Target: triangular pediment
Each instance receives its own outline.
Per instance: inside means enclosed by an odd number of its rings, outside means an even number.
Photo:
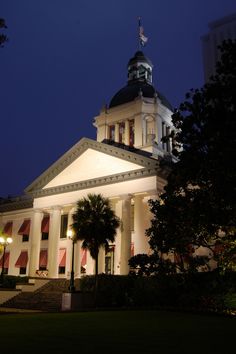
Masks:
[[[74,161],[54,178],[43,188],[50,188],[67,184],[84,181],[96,178],[107,176],[124,172],[131,171],[143,168],[143,166],[115,157],[106,154],[89,148],[85,151]]]
[[[102,177],[117,176],[123,173],[138,171],[148,168],[154,168],[158,166],[158,161],[148,157],[110,145],[83,138],[50,167],[29,186],[26,190],[27,193],[33,193],[41,190],[44,191],[59,187],[66,186],[87,181],[94,181]]]

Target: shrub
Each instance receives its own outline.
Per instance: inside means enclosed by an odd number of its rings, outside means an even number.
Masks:
[[[112,275],[99,275],[97,307],[143,307],[148,308],[152,307],[165,309],[166,308],[207,311],[221,311],[236,308],[236,273],[230,273],[222,275],[217,272],[207,272],[205,273],[182,274],[180,273],[176,274],[152,276],[148,277],[144,276],[130,275],[126,276]],[[88,276],[81,279],[81,291],[93,291],[95,282],[94,276]]]

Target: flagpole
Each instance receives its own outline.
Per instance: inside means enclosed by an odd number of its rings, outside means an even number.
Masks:
[[[140,30],[141,22],[141,18],[139,15],[138,20],[138,50],[140,51],[141,50],[140,35]]]

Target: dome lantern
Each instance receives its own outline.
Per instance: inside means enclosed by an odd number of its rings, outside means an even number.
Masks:
[[[128,67],[128,84],[137,81],[141,82],[145,82],[149,84],[152,84],[152,70],[153,66],[150,60],[144,56],[143,52],[141,51],[137,51],[134,56],[134,57],[129,60]]]

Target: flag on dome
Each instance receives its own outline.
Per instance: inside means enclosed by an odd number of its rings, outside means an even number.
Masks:
[[[138,18],[139,22],[139,41],[142,46],[145,46],[146,42],[147,44],[148,39],[149,38],[145,36],[144,33],[144,29],[142,25],[141,24],[141,17]]]

